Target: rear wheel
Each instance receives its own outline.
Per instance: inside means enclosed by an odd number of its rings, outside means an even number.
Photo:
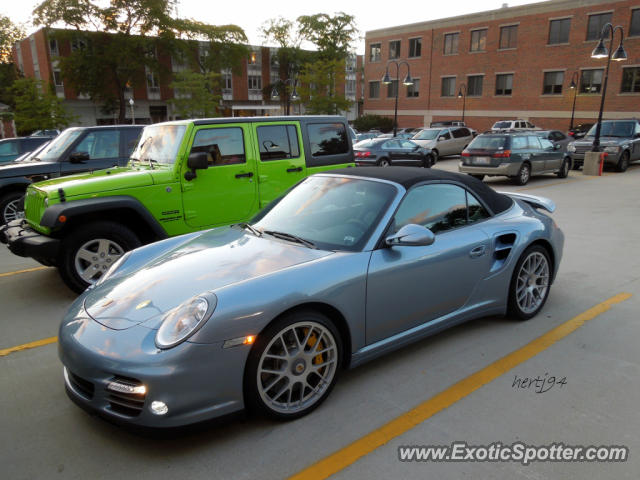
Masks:
[[[385,157],[386,158],[381,158],[377,163],[377,165],[383,167],[387,167],[391,165],[391,164],[390,160]]]
[[[0,225],[8,223],[14,220],[24,218],[24,192],[10,192],[1,197],[0,198]]]
[[[549,294],[551,277],[551,264],[547,250],[539,245],[533,245],[524,252],[518,261],[513,273],[509,291],[509,301],[508,306],[510,314],[522,320],[530,319],[538,313],[544,305]]]
[[[141,245],[140,241],[134,232],[119,223],[105,221],[92,223],[79,227],[67,235],[62,245],[62,255],[59,266],[61,276],[65,283],[73,290],[80,293],[90,285],[95,284],[124,253]]]
[[[556,173],[559,178],[565,178],[568,176],[570,168],[570,162],[569,158],[565,158],[562,163],[560,169]]]
[[[518,185],[523,185],[527,184],[530,178],[531,171],[530,170],[530,165],[527,163],[523,163],[520,168],[518,173],[513,179],[514,183]]]
[[[619,172],[624,172],[628,169],[630,161],[630,155],[628,151],[624,151],[626,152],[623,152],[616,166],[616,170]]]

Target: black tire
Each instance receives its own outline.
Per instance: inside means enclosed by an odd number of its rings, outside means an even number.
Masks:
[[[24,197],[24,192],[12,191],[0,197],[0,225],[2,225],[18,218],[22,218],[23,214],[24,205],[23,201]]]
[[[245,368],[243,383],[245,404],[249,410],[277,420],[292,420],[308,414],[320,405],[328,397],[336,382],[341,368],[343,357],[342,340],[336,327],[328,317],[312,309],[305,309],[292,312],[285,315],[271,324],[263,331],[257,335],[257,339],[250,352]],[[323,327],[330,333],[335,346],[336,358],[331,380],[324,388],[321,394],[307,407],[297,411],[285,413],[269,406],[263,399],[260,393],[258,383],[258,371],[263,354],[272,341],[277,345],[277,337],[284,338],[280,334],[294,325],[305,322],[310,322]],[[294,368],[294,362],[284,361],[283,372]],[[305,349],[309,342],[304,342],[302,353],[305,354]],[[320,337],[310,345],[311,349],[316,342],[320,342]],[[308,380],[312,374],[308,373],[304,379]],[[268,393],[271,389],[265,387],[264,391]],[[284,385],[289,385],[289,379],[282,379],[288,382]],[[295,387],[295,382],[290,390],[293,391]],[[276,395],[274,400],[281,398]],[[303,375],[306,370],[298,374]],[[292,356],[298,355],[294,352]],[[317,357],[312,354],[313,359]]]
[[[630,156],[629,151],[624,151],[621,156],[617,164],[616,165],[616,171],[620,172],[624,172],[628,169],[630,162]]]
[[[559,178],[566,178],[568,175],[571,167],[569,158],[564,158],[559,170],[556,174]]]
[[[379,159],[377,163],[378,166],[383,167],[391,166],[391,162],[388,158],[384,157],[380,159]]]
[[[531,166],[525,162],[521,165],[520,169],[515,177],[512,177],[513,181],[516,185],[526,185],[530,179],[531,175]]]
[[[581,166],[581,164],[577,164],[574,162],[572,162],[572,167],[571,165],[572,170],[579,170]]]
[[[435,149],[433,149],[431,153],[432,155],[433,161],[432,165],[434,165],[438,162],[439,158],[439,152]]]
[[[484,179],[485,175],[483,174],[468,174],[472,177],[477,179],[481,181]]]
[[[63,281],[74,291],[80,293],[86,289],[91,283],[95,283],[108,268],[108,264],[112,264],[116,260],[111,260],[109,256],[123,253],[141,245],[140,240],[134,232],[122,224],[106,221],[99,221],[78,227],[67,234],[61,245],[61,255],[58,267]],[[109,253],[105,254],[95,251],[96,255],[93,259],[99,267],[95,271],[95,276],[90,283],[82,278],[76,267],[76,257],[81,247],[99,239],[108,240],[109,244]],[[83,264],[91,262],[84,260],[77,260]],[[118,245],[119,249],[111,248]]]
[[[547,249],[539,245],[534,245],[527,248],[520,257],[517,262],[513,272],[509,288],[508,296],[508,315],[520,320],[527,320],[535,316],[543,307],[548,297],[551,287],[550,283],[553,276],[553,267]],[[547,263],[548,271],[547,287],[542,298],[540,303],[534,311],[524,311],[519,304],[517,297],[518,279],[519,275],[524,264],[531,255],[537,255],[541,254],[545,259]]]
[[[425,155],[422,166],[425,168],[431,168],[433,165],[434,164],[433,157],[431,154],[427,154],[429,155]]]

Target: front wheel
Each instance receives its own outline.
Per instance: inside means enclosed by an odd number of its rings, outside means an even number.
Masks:
[[[433,156],[430,154],[427,155],[426,154],[423,160],[423,165],[421,165],[425,168],[430,168],[433,166],[434,162]]]
[[[96,283],[107,271],[124,253],[141,245],[139,238],[128,228],[118,223],[105,221],[91,223],[77,228],[66,237],[62,244],[62,255],[59,265],[60,274],[65,283],[73,290],[80,293],[89,286]]]
[[[301,310],[284,316],[258,335],[248,359],[244,377],[245,398],[249,408],[257,410],[267,416],[281,420],[290,420],[306,415],[319,406],[328,396],[336,382],[342,358],[342,343],[337,329],[328,317],[313,310]]]
[[[522,255],[516,264],[509,289],[508,309],[510,314],[522,320],[530,319],[540,311],[546,302],[549,293],[551,277],[551,265],[547,250],[541,246],[535,245],[528,248]]]
[[[560,178],[565,178],[568,176],[570,168],[570,160],[566,157],[563,161],[561,166],[558,172],[556,172],[557,176]]]
[[[628,151],[624,151],[626,152],[623,152],[616,166],[616,170],[619,172],[624,172],[628,169],[630,162],[630,155]]]
[[[14,220],[24,218],[24,192],[10,192],[0,198],[0,225],[8,223]]]

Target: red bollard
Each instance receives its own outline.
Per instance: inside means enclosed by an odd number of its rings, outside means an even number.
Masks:
[[[603,172],[603,168],[606,156],[609,154],[605,152],[602,152],[600,156],[599,169],[599,171],[598,175],[601,176],[602,176]]]

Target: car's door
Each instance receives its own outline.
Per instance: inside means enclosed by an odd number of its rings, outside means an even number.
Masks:
[[[379,148],[383,151],[379,156],[384,156],[388,157],[391,163],[402,164],[406,160],[406,156],[404,151],[402,151],[399,140],[395,139],[390,139],[383,143]]]
[[[442,130],[438,135],[436,146],[440,157],[453,154],[455,150],[454,141],[449,128]]]
[[[471,132],[467,128],[463,127],[452,129],[452,134],[454,139],[455,145],[455,149],[451,154],[460,154],[472,139]]]
[[[205,125],[196,128],[191,139],[190,153],[205,152],[208,158],[208,169],[197,170],[197,177],[189,181],[183,177],[183,203],[186,221],[190,226],[200,228],[210,226],[223,225],[245,220],[257,206],[257,191],[256,172],[257,150],[253,148],[251,127],[249,123],[234,123],[217,126]]]
[[[304,152],[301,148],[301,135],[299,122],[295,121],[276,122],[260,122],[251,124],[253,129],[259,151],[258,172],[258,184],[260,200],[260,208],[264,207],[290,187],[306,176],[306,168]]]
[[[561,149],[559,145],[557,146],[551,141],[547,139],[540,138],[540,142],[542,147],[542,151],[545,159],[544,170],[549,171],[555,171],[559,170],[563,160],[564,154]]]
[[[473,209],[473,218],[468,218],[466,192],[461,186],[451,184],[432,183],[413,187],[406,195],[396,213],[389,233],[393,233],[406,224],[413,223],[425,226],[435,232],[436,240],[431,246],[397,246],[375,250],[372,254],[368,271],[366,303],[366,342],[370,344],[424,323],[436,320],[461,308],[466,305],[478,283],[489,274],[492,260],[489,250],[489,237],[480,229],[470,223],[489,217],[485,209],[471,196],[469,204],[477,203],[481,210]]]
[[[541,139],[536,135],[527,135],[528,147],[528,151],[530,155],[531,170],[533,174],[536,174],[545,171],[546,161],[549,153],[542,148]]]
[[[407,139],[404,139],[399,141],[402,148],[405,153],[405,163],[408,165],[421,165],[423,159],[422,152],[419,146],[415,143]]]
[[[19,140],[4,140],[0,142],[0,164],[9,162],[20,156]]]
[[[119,164],[120,154],[120,129],[108,128],[103,130],[91,130],[86,132],[67,153],[61,164],[61,174],[66,175],[93,170],[109,168]],[[81,153],[87,155],[87,159],[80,161],[72,161],[72,155]]]

